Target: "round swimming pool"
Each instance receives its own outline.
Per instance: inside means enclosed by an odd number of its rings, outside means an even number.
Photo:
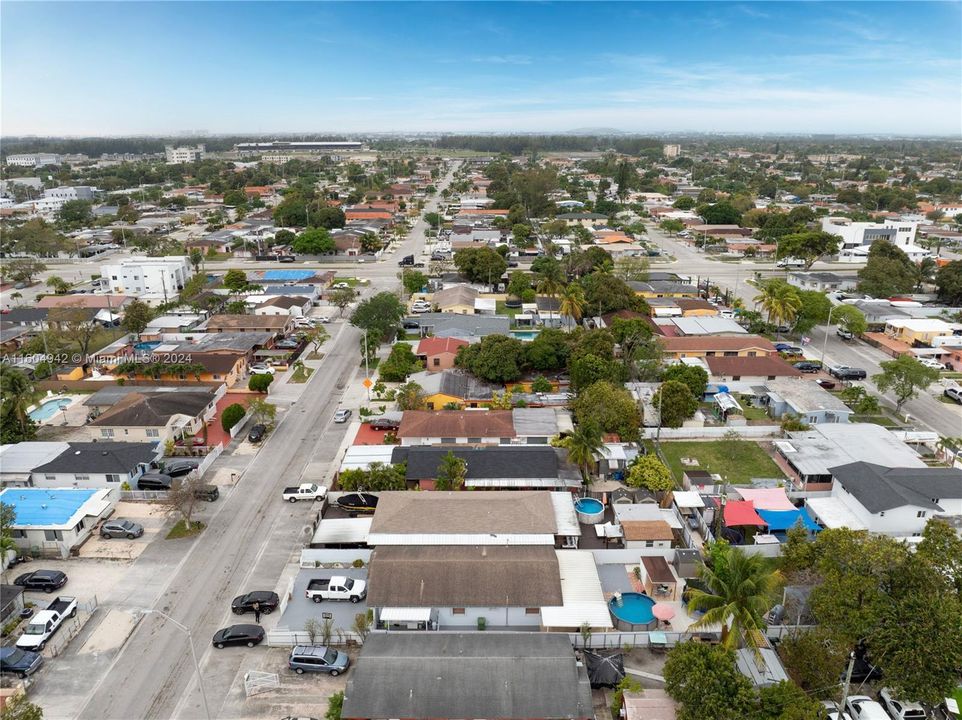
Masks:
[[[583,524],[595,524],[603,520],[604,512],[604,507],[600,500],[588,497],[584,497],[575,501],[574,505],[579,522]]]
[[[651,611],[656,602],[647,595],[634,592],[627,592],[620,595],[616,595],[609,600],[609,609],[615,621],[615,625],[621,630],[628,631],[643,631],[655,629],[659,624]]]

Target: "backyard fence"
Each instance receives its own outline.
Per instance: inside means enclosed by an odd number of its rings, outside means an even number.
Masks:
[[[230,437],[233,438],[237,436],[242,430],[244,426],[252,416],[252,414],[249,410],[237,423],[230,428],[229,433]]]
[[[296,645],[320,645],[324,644],[337,645],[363,645],[363,637],[357,633],[339,628],[334,628],[331,634],[330,643],[325,643],[320,632],[315,633],[313,642],[309,633],[303,630],[298,631],[282,629],[268,630],[266,640],[269,647],[292,647]]]
[[[167,499],[168,491],[162,491],[126,490],[120,490],[119,495],[121,501],[140,502],[161,501]]]
[[[660,438],[665,440],[674,439],[687,439],[698,440],[721,439],[728,433],[733,431],[743,438],[759,438],[782,437],[781,427],[777,425],[757,425],[729,426],[724,426],[667,428],[661,428]],[[658,434],[658,428],[642,428],[643,436],[648,439],[654,439]]]
[[[320,565],[340,564],[344,566],[352,566],[354,561],[359,559],[363,561],[365,565],[370,561],[372,551],[366,548],[348,549],[306,548],[301,551],[300,558],[300,568],[314,568]]]
[[[46,657],[51,658],[56,657],[62,653],[71,640],[75,638],[96,610],[98,606],[98,598],[94,596],[88,601],[82,602],[78,601],[76,616],[67,620],[56,634],[47,643],[43,652]]]

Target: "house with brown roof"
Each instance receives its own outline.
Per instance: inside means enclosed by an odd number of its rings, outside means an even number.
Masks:
[[[293,318],[289,315],[241,315],[222,314],[211,317],[203,327],[209,333],[215,333],[230,332],[234,333],[255,332],[264,332],[276,335],[289,333],[293,328]]]
[[[122,295],[104,295],[78,294],[76,295],[47,295],[36,301],[35,307],[40,308],[79,307],[111,310],[116,313],[121,311],[136,298],[132,296]]]
[[[696,336],[668,337],[658,338],[666,353],[676,359],[687,357],[763,357],[778,354],[774,344],[766,338],[754,335],[719,336],[713,335],[698,335]]]
[[[86,426],[92,440],[111,440],[127,442],[159,442],[163,444],[168,440],[196,434],[202,429],[206,421],[212,418],[216,411],[217,394],[214,390],[200,389],[194,392],[156,393],[143,393],[131,392],[93,420]]]
[[[749,357],[743,356],[731,357],[707,356],[705,361],[709,368],[713,379],[717,381],[745,381],[749,382],[771,380],[778,378],[796,378],[802,375],[800,371],[777,355]]]
[[[424,360],[427,370],[431,372],[439,372],[454,367],[454,361],[459,349],[469,345],[468,341],[457,338],[449,338],[427,337],[420,341],[415,352],[417,357]]]
[[[548,444],[551,438],[562,432],[571,432],[573,428],[569,411],[561,408],[516,408],[512,410],[414,411],[405,411],[397,433],[402,445],[442,445],[465,444],[473,445]]]
[[[271,315],[297,317],[307,315],[311,307],[312,303],[309,297],[301,296],[275,296],[257,305],[253,310],[253,315]]]

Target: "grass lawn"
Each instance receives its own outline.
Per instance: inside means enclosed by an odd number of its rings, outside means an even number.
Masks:
[[[721,475],[734,484],[747,484],[753,478],[783,478],[784,474],[770,457],[757,443],[750,441],[743,441],[733,459],[725,455],[725,442],[719,441],[702,442],[688,441],[663,441],[661,445],[663,452],[676,479],[680,480],[685,470],[703,470]],[[681,457],[693,458],[698,461],[698,465],[682,465]]]
[[[886,428],[899,427],[899,423],[891,417],[884,415],[857,415],[853,414],[850,418],[851,422],[860,423],[867,423],[876,424]]]
[[[190,529],[186,529],[183,520],[179,520],[172,528],[167,535],[167,539],[176,539],[193,536],[198,534],[204,530],[205,526],[204,524],[198,521],[192,521]]]
[[[305,366],[300,366],[294,370],[289,379],[288,382],[293,383],[302,383],[306,382],[314,371],[313,369]]]
[[[498,301],[496,304],[496,315],[506,315],[512,318],[516,315],[522,312],[522,308],[511,308],[507,307],[505,301]]]
[[[356,277],[344,277],[336,276],[333,281],[335,284],[339,282],[343,282],[347,284],[352,287],[355,287],[361,283]]]

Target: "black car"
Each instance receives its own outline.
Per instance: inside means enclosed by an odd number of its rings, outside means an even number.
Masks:
[[[820,371],[820,366],[814,363],[810,362],[798,362],[794,363],[793,367],[797,369],[803,373],[816,373]]]
[[[142,475],[137,482],[137,486],[138,490],[157,491],[169,491],[173,483],[172,477],[166,473],[154,472],[149,472]]]
[[[212,640],[212,645],[217,648],[221,649],[227,646],[245,645],[248,647],[253,647],[263,641],[265,637],[265,631],[261,626],[253,624],[239,624],[227,627],[216,632]]]
[[[266,433],[266,425],[262,424],[256,424],[251,429],[248,435],[248,440],[252,443],[257,443],[261,441]]]
[[[219,490],[216,485],[207,484],[197,487],[194,491],[194,497],[209,502],[216,501],[219,497]]]
[[[269,614],[279,607],[279,598],[276,592],[268,591],[254,591],[234,598],[231,605],[232,611],[236,614],[242,614],[254,612],[254,604],[258,603],[262,614]]]
[[[9,673],[24,678],[35,672],[42,666],[44,659],[40,653],[13,647],[0,648],[0,673]]]
[[[375,512],[378,500],[378,496],[367,493],[359,492],[361,493],[349,493],[338,498],[336,502],[338,506],[350,514],[354,515],[359,514],[370,514]]]
[[[165,464],[163,473],[173,478],[185,476],[189,474],[196,469],[198,462],[190,460],[176,460]]]
[[[421,327],[418,321],[410,320],[406,320],[402,322],[402,328],[408,330],[417,330]]]
[[[830,374],[835,377],[841,380],[860,380],[868,378],[865,369],[845,366],[830,368]]]
[[[68,579],[67,575],[61,571],[45,570],[38,570],[18,576],[14,581],[15,585],[23,587],[27,590],[43,591],[49,593],[64,586]]]
[[[370,426],[372,430],[381,431],[396,431],[399,427],[400,421],[395,419],[385,418],[376,418],[370,422]]]

